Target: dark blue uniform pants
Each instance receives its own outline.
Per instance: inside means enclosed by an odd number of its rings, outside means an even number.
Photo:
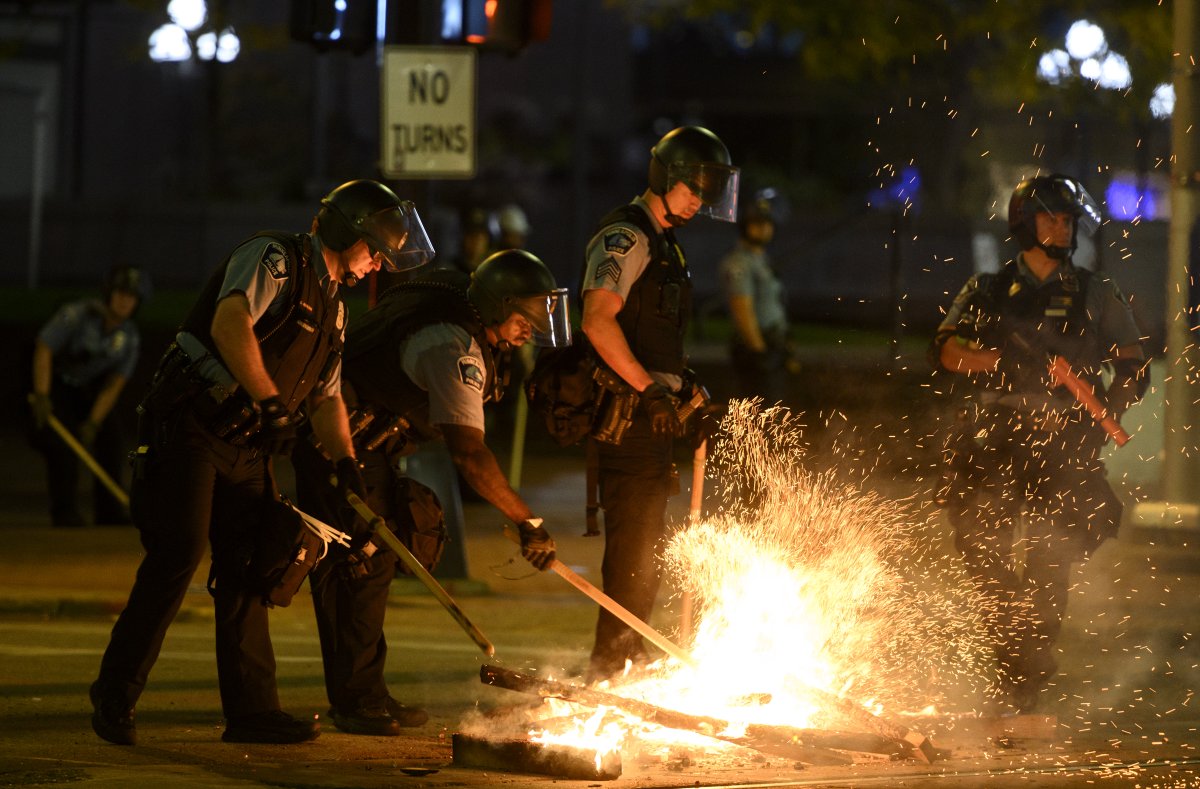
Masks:
[[[955,530],[956,545],[971,576],[989,603],[988,623],[995,642],[1002,683],[1012,686],[1027,682],[1038,686],[1054,674],[1058,666],[1052,654],[1064,617],[1072,563],[1085,560],[1106,538],[1117,536],[1123,507],[1107,481],[1103,465],[1097,458],[1101,428],[1080,420],[1053,434],[1040,429],[1030,419],[1008,409],[995,409],[982,424],[987,436],[967,460],[971,471],[957,482],[957,495],[952,495],[947,514]],[[1019,576],[1013,564],[1017,520],[1023,514],[1026,522],[1025,569]]]
[[[649,419],[639,411],[619,446],[598,442],[600,503],[604,511],[605,547],[602,568],[603,589],[607,594],[641,620],[649,622],[661,580],[658,552],[664,537],[667,502],[675,487],[671,439],[655,437],[652,433]],[[644,663],[647,656],[642,637],[606,610],[600,609],[588,675],[593,681],[621,673],[627,660]]]
[[[314,609],[322,653],[326,689],[330,705],[341,713],[352,714],[361,710],[381,710],[389,695],[384,678],[387,650],[383,627],[390,584],[396,573],[397,557],[390,549],[381,546],[365,564],[366,573],[358,577],[349,577],[343,561],[346,556],[345,550],[331,547],[331,552],[313,571],[310,578]],[[297,495],[301,508],[337,528],[343,528],[341,515],[345,510],[329,480],[335,469],[308,441],[302,441],[292,455],[297,478]],[[368,507],[394,527],[393,509],[394,472],[389,468],[386,457],[379,453],[363,453],[361,457]]]
[[[158,426],[159,441],[142,479],[134,481],[132,501],[133,514],[145,552],[126,606],[115,624],[101,664],[99,681],[102,693],[123,697],[131,706],[137,702],[160,651],[163,639],[212,540],[217,664],[222,705],[226,719],[280,709],[275,682],[275,661],[268,630],[267,609],[258,593],[249,591],[242,574],[254,530],[259,521],[270,472],[266,459],[256,453],[231,446],[200,425],[189,407],[180,414],[168,416]]]

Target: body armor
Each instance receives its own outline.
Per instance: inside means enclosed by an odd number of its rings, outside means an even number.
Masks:
[[[288,305],[279,315],[264,315],[254,326],[266,371],[275,383],[289,413],[295,413],[309,393],[333,374],[342,351],[342,333],[345,320],[345,308],[340,294],[329,296],[319,274],[311,264],[312,248],[309,236],[267,232],[255,235],[279,242],[284,247],[290,276]],[[228,257],[210,278],[182,328],[198,339],[216,358],[222,359],[211,334],[211,324],[229,260]]]
[[[343,376],[353,390],[356,401],[352,424],[361,426],[355,436],[356,448],[376,449],[363,445],[402,420],[406,431],[410,426],[417,429],[417,437],[427,429],[429,395],[405,374],[399,363],[382,363],[386,355],[394,353],[402,341],[420,329],[438,323],[459,325],[472,336],[480,347],[486,375],[484,393],[485,402],[498,400],[503,394],[503,359],[498,359],[490,347],[479,315],[466,296],[467,278],[457,272],[439,271],[429,278],[400,284],[386,291],[377,305],[358,320],[347,334]]]
[[[632,203],[613,211],[602,220],[600,229],[618,222],[628,222],[639,228],[649,239],[651,259],[643,273],[633,285],[617,320],[635,357],[647,370],[682,375],[685,367],[684,336],[692,312],[692,284],[682,251],[676,242],[672,230],[660,231],[642,208]]]
[[[1016,330],[1023,338],[1032,339],[1037,350],[1065,357],[1077,375],[1101,392],[1101,367],[1106,354],[1098,332],[1086,309],[1087,290],[1092,276],[1091,272],[1064,263],[1063,275],[1052,282],[1034,288],[1019,276],[1016,261],[1010,261],[998,274],[981,276],[978,289],[964,316],[963,336],[977,340],[987,347],[1003,348],[1010,343],[1009,336]],[[1006,388],[1009,392],[1020,386],[1020,382],[1007,381]],[[1070,394],[1056,391],[1066,402],[1075,403]]]

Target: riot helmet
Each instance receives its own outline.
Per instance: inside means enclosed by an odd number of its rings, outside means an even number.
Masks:
[[[148,276],[139,267],[123,264],[119,264],[112,267],[107,274],[102,285],[102,293],[106,302],[114,291],[122,291],[136,296],[140,302],[147,300],[150,294],[150,284]]]
[[[504,250],[492,254],[481,263],[472,275],[468,290],[468,298],[477,309],[485,326],[493,326],[504,322],[515,312],[521,314],[532,325],[532,340],[535,345],[546,347],[562,347],[571,344],[571,330],[569,318],[569,302],[567,289],[558,287],[551,272],[540,259],[525,250]]]
[[[521,248],[530,232],[531,228],[528,218],[520,206],[511,203],[502,207],[498,212],[499,240],[501,246],[507,248]]]
[[[683,126],[666,133],[651,150],[648,179],[651,192],[661,197],[667,194],[677,182],[683,182],[703,202],[697,214],[728,222],[736,221],[739,169],[733,166],[727,148],[716,135],[707,129],[697,126]],[[670,206],[666,206],[668,223],[679,227],[688,220],[671,213]]]
[[[1061,174],[1052,174],[1023,180],[1014,190],[1010,200],[1008,211],[1009,229],[1022,250],[1041,248],[1052,258],[1067,259],[1076,248],[1076,237],[1081,229],[1089,236],[1095,232],[1102,220],[1098,205],[1078,180]],[[1038,237],[1036,226],[1037,213],[1068,213],[1074,217],[1075,223],[1068,247],[1044,244]]]
[[[316,232],[323,244],[334,251],[345,251],[360,240],[364,241],[373,254],[380,256],[383,267],[394,273],[426,265],[436,254],[413,202],[400,200],[386,185],[370,180],[354,180],[337,187],[321,200],[322,207],[318,215]]]
[[[738,217],[738,225],[739,235],[750,243],[764,245],[770,241],[776,221],[772,198],[774,191],[769,189],[757,192],[742,208]],[[772,231],[765,239],[758,236],[751,230],[750,226],[768,222]]]

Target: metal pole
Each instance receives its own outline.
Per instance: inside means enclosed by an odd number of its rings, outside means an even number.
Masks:
[[[36,289],[39,283],[40,254],[43,220],[43,209],[45,186],[47,128],[49,111],[49,91],[43,88],[37,91],[34,101],[30,206],[29,241],[27,271],[27,289],[32,290]]]
[[[1173,534],[1200,529],[1200,510],[1194,486],[1200,477],[1200,462],[1194,437],[1200,386],[1194,380],[1200,355],[1191,328],[1200,316],[1193,314],[1193,265],[1200,265],[1200,250],[1194,250],[1197,217],[1200,213],[1200,171],[1200,136],[1194,128],[1200,106],[1200,86],[1195,62],[1200,35],[1195,0],[1175,0],[1173,7],[1173,83],[1176,96],[1171,128],[1173,160],[1166,296],[1166,351],[1164,380],[1160,383],[1164,396],[1164,450],[1161,491],[1162,501],[1141,502],[1134,510],[1135,527]]]

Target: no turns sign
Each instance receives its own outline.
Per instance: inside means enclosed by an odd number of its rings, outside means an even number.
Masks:
[[[475,173],[475,106],[476,50],[471,47],[392,47],[385,48],[382,87],[381,168],[385,177],[396,179],[434,177],[472,177]]]

